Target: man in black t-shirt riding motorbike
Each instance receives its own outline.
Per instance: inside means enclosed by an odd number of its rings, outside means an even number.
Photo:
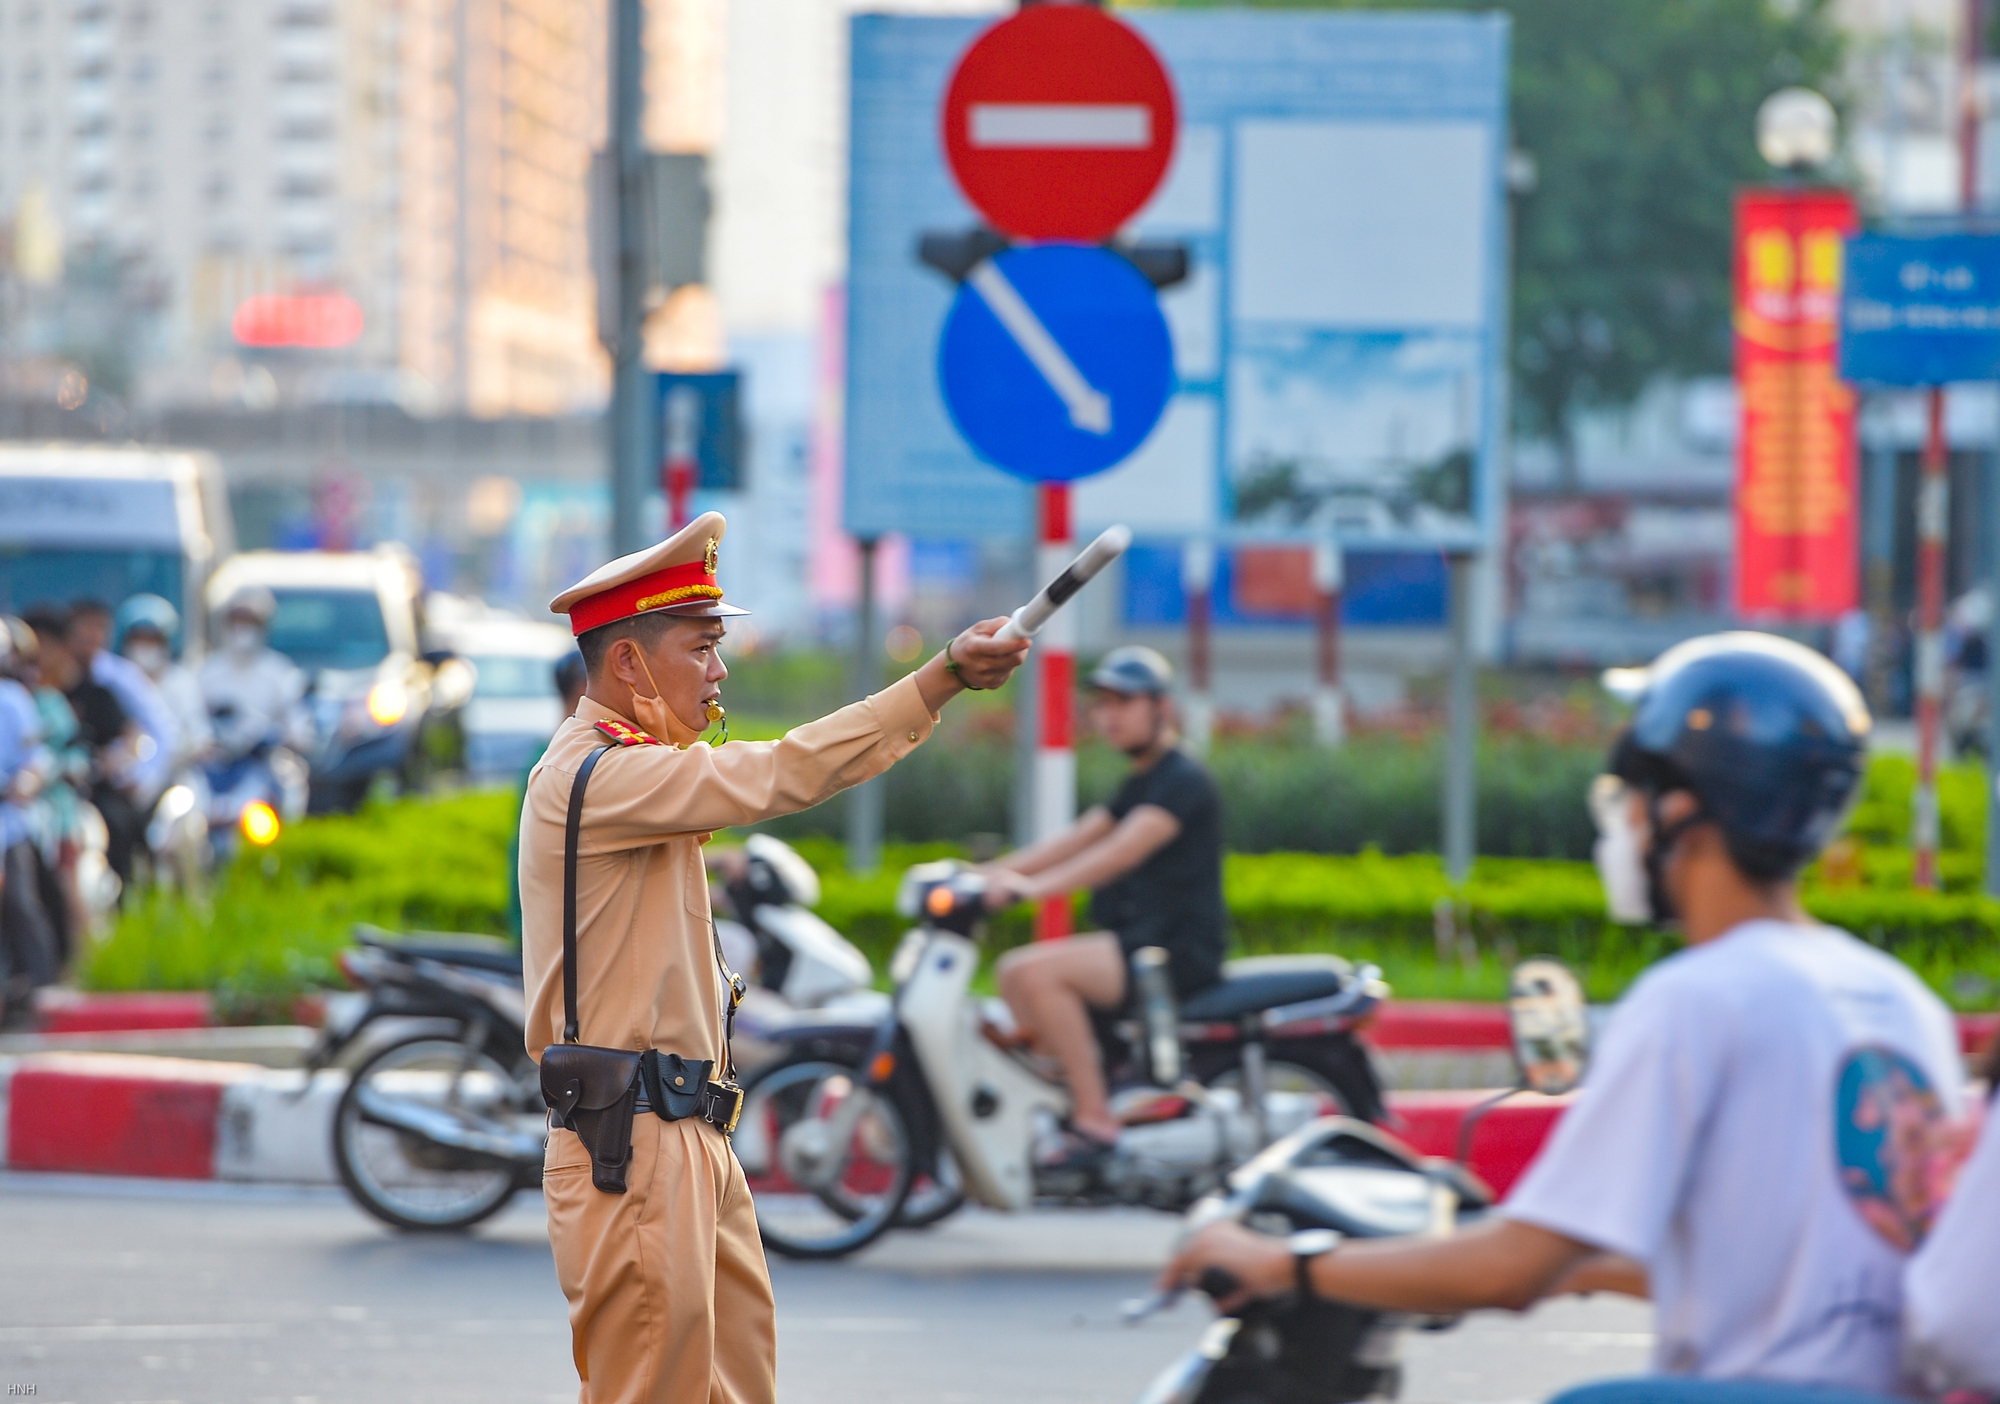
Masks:
[[[1219,980],[1226,946],[1220,796],[1210,773],[1179,747],[1168,662],[1154,650],[1133,646],[1111,651],[1090,677],[1093,721],[1102,736],[1132,759],[1132,770],[1110,803],[1093,807],[1063,833],[1003,857],[987,867],[993,906],[1060,897],[1082,888],[1092,889],[1091,915],[1102,931],[1020,947],[1002,958],[998,968],[999,991],[1034,1048],[1060,1062],[1074,1100],[1070,1126],[1077,1158],[1093,1157],[1115,1143],[1121,1128],[1111,1112],[1089,1009],[1119,1009],[1127,997],[1129,956],[1145,946],[1164,947],[1177,996],[1184,997]]]

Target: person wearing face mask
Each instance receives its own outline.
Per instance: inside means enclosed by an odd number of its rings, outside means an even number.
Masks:
[[[1092,888],[1091,914],[1100,931],[1016,948],[999,961],[997,985],[1019,1027],[1039,1051],[1061,1063],[1073,1100],[1065,1162],[1080,1164],[1108,1153],[1122,1129],[1111,1112],[1090,1008],[1116,1010],[1127,1001],[1129,957],[1146,946],[1166,949],[1175,993],[1184,998],[1219,979],[1228,939],[1222,888],[1222,832],[1220,791],[1206,769],[1179,746],[1169,663],[1153,649],[1128,645],[1108,653],[1090,677],[1093,725],[1133,763],[1124,783],[1109,803],[1093,807],[1062,833],[998,859],[986,869],[992,906],[1057,897]]]
[[[112,611],[99,600],[87,599],[73,603],[70,610],[69,643],[90,681],[108,690],[138,730],[132,739],[130,760],[121,778],[125,793],[138,814],[146,814],[167,784],[173,772],[173,758],[180,744],[175,717],[151,677],[109,647],[113,629]]]
[[[304,703],[305,677],[295,663],[266,645],[269,624],[277,605],[269,588],[247,585],[234,592],[224,604],[220,646],[206,657],[197,676],[204,703],[213,728],[214,748],[223,762],[240,760],[266,745],[283,745],[303,754],[309,751],[314,741],[314,724]]]
[[[1006,619],[988,619],[955,637],[940,656],[881,692],[769,742],[702,743],[701,732],[722,719],[720,646],[728,618],[745,612],[725,602],[716,575],[725,520],[710,511],[658,546],[614,561],[559,595],[550,609],[568,616],[586,667],[584,694],[528,777],[518,843],[527,1047],[561,1123],[550,1133],[543,1182],[556,1273],[569,1304],[574,1360],[589,1404],[708,1400],[712,1404],[769,1404],[775,1397],[774,1305],[750,1196],[727,1136],[742,1105],[731,1075],[727,1024],[743,986],[726,968],[713,925],[701,848],[715,830],[805,809],[882,772],[928,738],[940,707],[962,689],[999,687],[1027,653],[1028,641],[995,639]],[[602,1069],[608,1085],[587,1096],[582,1069]]]
[[[195,675],[173,657],[171,642],[179,627],[179,615],[170,602],[160,596],[142,593],[128,598],[114,616],[114,648],[152,681],[174,721],[177,742],[170,758],[169,774],[177,774],[203,757],[214,742],[207,706]]]
[[[1302,1291],[1381,1309],[1445,1316],[1487,1306],[1521,1310],[1555,1291],[1613,1288],[1650,1296],[1656,1305],[1655,1377],[1580,1387],[1559,1404],[1800,1404],[1901,1393],[1899,1320],[1905,1259],[1936,1215],[1934,1157],[1953,1140],[1963,1083],[1955,1026],[1941,1002],[1895,959],[1806,915],[1797,876],[1839,829],[1859,786],[1870,719],[1855,684],[1824,656],[1786,639],[1729,632],[1685,642],[1618,682],[1636,695],[1635,711],[1592,798],[1605,837],[1597,855],[1615,918],[1679,924],[1686,948],[1648,970],[1615,1007],[1579,1093],[1534,1164],[1491,1218],[1451,1238],[1345,1243],[1296,1259],[1284,1241],[1223,1225],[1204,1230],[1174,1257],[1161,1282],[1178,1288],[1219,1267],[1240,1285],[1224,1301]]]

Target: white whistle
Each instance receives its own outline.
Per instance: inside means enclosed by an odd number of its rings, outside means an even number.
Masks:
[[[995,638],[1003,641],[1034,637],[1057,610],[1076,594],[1085,584],[1127,549],[1132,541],[1131,529],[1117,524],[1103,532],[1029,602],[1015,611],[1007,624],[997,631]]]

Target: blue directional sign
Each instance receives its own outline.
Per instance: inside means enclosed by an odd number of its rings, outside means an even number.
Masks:
[[[1841,323],[1841,376],[1847,380],[1871,384],[1917,386],[2000,379],[2000,235],[1953,234],[1921,237],[1868,235],[1846,241]]]
[[[1175,387],[1171,337],[1153,287],[1126,258],[1100,247],[1052,243],[1011,250],[978,264],[961,285],[945,323],[939,354],[939,379],[946,407],[960,433],[984,461],[1030,481],[1071,481],[1111,468],[1131,454],[1152,433]]]

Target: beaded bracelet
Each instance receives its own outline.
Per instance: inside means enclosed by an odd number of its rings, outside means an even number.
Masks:
[[[959,663],[954,658],[951,651],[951,642],[949,639],[945,644],[946,671],[956,677],[967,690],[978,691],[991,690],[973,685],[962,674]]]

